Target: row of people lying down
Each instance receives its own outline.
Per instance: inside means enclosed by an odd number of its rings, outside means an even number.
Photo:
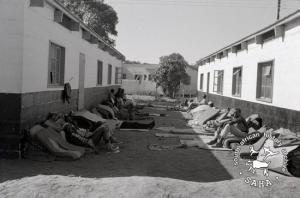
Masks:
[[[193,99],[187,100],[189,99],[185,99],[185,101],[179,105],[178,110],[190,112],[191,110],[196,108],[197,107],[201,105],[207,105],[211,107],[215,106],[214,105],[211,101],[207,101],[207,97],[206,94],[204,94],[202,99],[198,102],[199,101],[194,101]]]
[[[42,146],[49,152],[55,156],[62,157],[70,157],[74,159],[77,159],[84,155],[86,148],[92,149],[97,152],[102,141],[103,141],[105,150],[112,152],[119,152],[119,146],[120,142],[113,136],[116,129],[152,129],[156,125],[154,121],[141,122],[112,120],[106,120],[88,111],[82,111],[80,112],[74,112],[67,115],[53,113],[49,114],[48,119],[44,122],[31,128],[30,131],[30,136],[32,140],[38,143]]]

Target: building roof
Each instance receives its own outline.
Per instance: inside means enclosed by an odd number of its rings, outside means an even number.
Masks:
[[[46,0],[49,4],[58,9],[62,11],[62,12],[73,20],[80,24],[80,27],[87,31],[92,35],[98,39],[98,41],[105,45],[108,49],[108,52],[110,49],[113,53],[113,56],[117,57],[118,59],[125,60],[125,56],[111,45],[107,43],[104,39],[91,28],[84,24],[84,23],[79,17],[74,14],[68,9],[58,0]]]
[[[126,67],[141,67],[149,69],[153,68],[151,69],[158,69],[159,68],[159,64],[137,64],[133,63],[135,64],[128,63],[124,63],[123,66]]]
[[[193,70],[197,70],[197,67],[188,65],[187,67]]]
[[[202,61],[203,61],[224,51],[228,49],[231,49],[232,47],[242,43],[246,41],[254,38],[258,35],[265,33],[275,28],[276,27],[281,26],[295,19],[300,17],[300,10],[298,10],[281,19],[276,21],[276,22],[261,29],[237,41],[226,46],[215,52],[214,52],[207,56],[201,59],[197,62],[197,65],[200,65]]]

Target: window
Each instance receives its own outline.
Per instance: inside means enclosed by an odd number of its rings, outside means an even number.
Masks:
[[[107,84],[109,84],[109,86],[112,82],[112,65],[109,64],[108,67],[108,73]]]
[[[65,48],[50,42],[49,53],[48,75],[48,85],[55,86],[61,86],[64,84],[64,80],[65,60]]]
[[[242,79],[242,67],[236,67],[238,68],[234,68],[233,71],[232,88],[232,95],[235,96],[240,97],[241,95]]]
[[[203,90],[203,86],[204,74],[200,74],[200,90]]]
[[[262,100],[268,102],[272,102],[273,82],[273,61],[268,61],[270,62],[259,63],[258,66],[257,85],[257,99]]]
[[[102,61],[98,61],[97,68],[97,83],[98,85],[102,85],[103,71],[103,62]]]
[[[122,84],[122,68],[120,67],[116,67],[115,74],[115,84]]]
[[[148,77],[148,81],[153,81],[153,78],[151,74],[149,74]]]
[[[214,82],[213,91],[219,94],[222,94],[223,92],[223,80],[224,70],[215,70],[214,73]]]
[[[140,75],[137,75],[137,73],[134,77],[135,80],[140,80]]]
[[[127,78],[126,73],[123,73],[122,75],[122,79],[126,79]]]

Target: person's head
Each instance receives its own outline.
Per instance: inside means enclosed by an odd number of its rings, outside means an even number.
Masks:
[[[237,117],[241,115],[241,109],[237,108],[234,108],[230,109],[228,116],[235,117]]]
[[[214,103],[211,101],[209,101],[208,104],[209,107],[214,107]]]
[[[111,89],[110,92],[113,93],[114,93],[114,89]]]
[[[203,99],[206,99],[207,97],[207,95],[205,93],[203,96]]]

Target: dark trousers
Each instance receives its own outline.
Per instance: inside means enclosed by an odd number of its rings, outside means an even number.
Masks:
[[[100,142],[102,137],[103,137],[103,139],[104,143],[108,143],[110,140],[111,135],[108,127],[104,126],[101,126],[99,127],[94,131],[92,137],[91,135],[92,142],[93,140],[94,145],[96,145]]]
[[[132,122],[125,121],[121,124],[120,128],[123,129],[146,129],[151,128],[152,123],[153,121],[149,123]]]

